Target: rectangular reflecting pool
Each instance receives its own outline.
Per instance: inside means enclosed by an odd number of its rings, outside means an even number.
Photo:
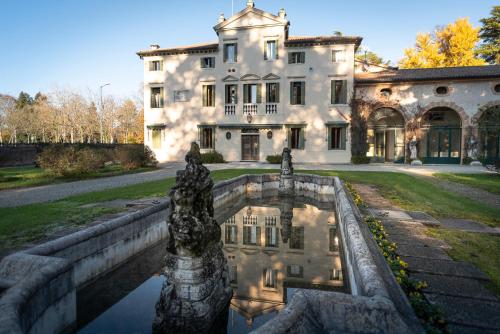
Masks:
[[[227,333],[245,333],[257,328],[280,312],[298,289],[312,289],[344,292],[348,293],[337,221],[332,199],[315,200],[308,197],[280,198],[276,196],[243,198],[225,206],[223,210],[216,210],[216,217],[221,226],[223,248],[227,259],[230,280],[233,293],[228,318]],[[77,333],[151,333],[153,320],[155,316],[155,305],[159,298],[162,285],[165,279],[161,274],[164,264],[165,242],[160,242],[111,272],[79,290],[77,294]]]

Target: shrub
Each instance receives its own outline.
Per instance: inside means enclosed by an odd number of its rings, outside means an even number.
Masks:
[[[125,170],[129,170],[134,169],[141,167],[145,167],[150,166],[155,167],[158,163],[153,153],[149,147],[146,147],[134,145],[135,146],[119,146],[115,148],[114,155],[114,160],[119,161]]]
[[[39,166],[58,176],[70,176],[90,173],[103,167],[106,160],[106,157],[102,149],[80,148],[74,146],[54,145],[50,145],[44,149],[39,155],[37,161]]]
[[[221,153],[220,153],[215,150],[211,150],[211,151],[204,153],[201,154],[201,159],[203,163],[208,163],[206,164],[215,163],[224,163],[225,161]]]
[[[471,165],[469,164],[473,161],[471,157],[465,157],[463,160],[463,164],[466,165]]]
[[[76,151],[76,160],[74,163],[74,174],[88,174],[104,167],[106,160],[107,162],[105,151],[101,149],[84,148]]]
[[[271,164],[281,164],[282,162],[282,156],[278,154],[274,155],[269,155],[266,157],[266,161]]]
[[[364,156],[352,156],[351,158],[351,162],[354,164],[366,164],[370,163],[370,157]]]

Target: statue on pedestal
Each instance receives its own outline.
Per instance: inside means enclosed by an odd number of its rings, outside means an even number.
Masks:
[[[410,157],[411,165],[414,166],[420,166],[423,164],[422,163],[418,158],[418,152],[417,148],[418,142],[416,138],[416,136],[413,136],[410,142],[408,143],[410,152]]]
[[[291,152],[290,148],[284,148],[282,154],[281,170],[280,177],[278,193],[281,195],[294,195],[294,187],[293,166]]]
[[[160,298],[156,305],[156,317],[153,324],[153,333],[224,333],[226,329],[229,305],[232,295],[232,290],[229,283],[227,263],[222,248],[220,227],[214,218],[213,198],[212,194],[213,182],[210,176],[210,171],[202,164],[199,146],[193,142],[185,159],[187,163],[185,170],[177,171],[176,184],[170,191],[170,213],[167,221],[169,234],[169,238],[165,260],[166,264],[163,273],[166,279],[161,292]]]
[[[466,147],[467,151],[467,157],[471,159],[470,165],[473,166],[482,166],[481,162],[478,161],[478,144],[473,134],[468,138]]]

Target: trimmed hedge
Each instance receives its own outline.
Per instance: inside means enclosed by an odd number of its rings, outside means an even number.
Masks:
[[[271,164],[281,164],[282,162],[282,156],[278,154],[274,155],[270,155],[266,156],[266,161]]]
[[[351,158],[351,162],[354,164],[369,164],[370,162],[370,157],[364,156],[352,156]]]
[[[216,163],[222,163],[226,162],[223,157],[223,155],[215,150],[214,150],[204,153],[201,154],[201,158],[202,162],[207,164]]]

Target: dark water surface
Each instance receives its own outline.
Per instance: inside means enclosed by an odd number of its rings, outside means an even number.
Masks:
[[[303,197],[285,200],[273,197],[252,199],[236,202],[215,213],[221,224],[223,247],[227,259],[233,295],[229,312],[227,328],[227,333],[246,333],[262,325],[283,309],[297,289],[314,289],[346,292],[342,259],[335,213],[331,201],[321,202]],[[155,305],[159,298],[164,278],[161,274],[165,252],[165,242],[160,242],[108,274],[77,291],[77,303],[78,333],[150,333],[155,315]]]

